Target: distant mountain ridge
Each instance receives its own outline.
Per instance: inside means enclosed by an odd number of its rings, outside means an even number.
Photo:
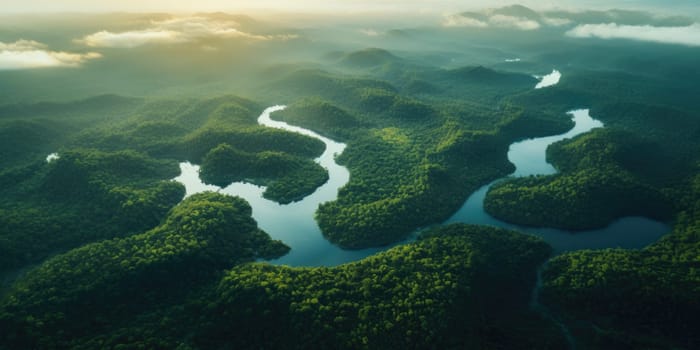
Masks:
[[[80,100],[68,102],[48,102],[24,103],[0,105],[0,118],[5,117],[32,116],[47,114],[78,113],[99,110],[112,110],[115,108],[121,108],[134,105],[143,101],[141,98],[120,96],[115,94],[104,94]]]
[[[448,70],[446,73],[449,77],[457,78],[463,81],[468,81],[478,83],[511,83],[534,84],[537,80],[533,77],[524,74],[498,71],[480,65],[478,66],[467,66],[455,69]]]
[[[349,53],[340,59],[341,64],[352,67],[372,67],[400,61],[400,58],[386,50],[378,48],[369,48]]]
[[[508,27],[509,21],[515,19],[533,21],[542,26],[567,26],[587,24],[615,23],[619,25],[681,26],[688,26],[695,23],[695,19],[686,15],[662,15],[645,11],[613,8],[606,10],[586,10],[582,11],[562,10],[549,10],[537,11],[521,4],[516,4],[497,8],[492,8],[481,10],[462,12],[452,17],[475,21],[465,26],[485,26],[495,22],[501,27]]]

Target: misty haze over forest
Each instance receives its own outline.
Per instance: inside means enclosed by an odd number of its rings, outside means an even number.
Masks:
[[[0,349],[164,348],[169,349],[277,348],[692,349],[700,347],[700,92],[700,7],[696,1],[495,1],[487,3],[474,1],[150,1],[24,0],[0,8],[0,330]]]

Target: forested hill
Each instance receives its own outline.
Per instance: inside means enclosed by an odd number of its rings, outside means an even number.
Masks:
[[[565,344],[557,329],[529,308],[530,292],[535,282],[534,270],[549,256],[550,248],[539,240],[513,232],[484,227],[456,225],[439,228],[427,233],[417,242],[398,247],[362,261],[333,268],[294,268],[255,263],[244,263],[222,273],[217,269],[246,261],[255,256],[271,256],[284,252],[279,243],[271,242],[257,231],[249,216],[249,208],[236,199],[210,194],[192,196],[174,209],[163,226],[133,237],[88,245],[50,260],[18,282],[0,306],[1,339],[6,348],[52,347],[85,349],[97,347],[160,348],[249,348],[253,347],[290,348],[326,347],[354,349],[409,347],[473,347],[482,348],[519,346],[558,349]]]
[[[401,15],[342,12],[331,15],[266,12],[255,17],[223,13],[148,13],[6,14],[25,2],[3,2],[0,13],[0,349],[122,349],[335,348],[618,349],[700,349],[700,117],[698,21],[694,12],[664,15],[679,10],[665,4],[653,13],[629,9],[598,10],[585,3],[580,11],[531,9],[521,5],[429,15],[397,1]],[[558,170],[555,175],[503,179],[486,194],[485,209],[494,216],[514,224],[568,229],[572,234],[555,237],[563,242],[592,239],[616,249],[568,252],[553,257],[547,244],[528,235],[489,227],[439,224],[452,216],[478,188],[512,174],[508,146],[524,139],[563,134],[574,125],[567,111],[585,108],[605,126],[549,146],[546,159]],[[334,161],[349,170],[349,181],[305,218],[306,226],[252,207],[240,198],[211,192],[185,197],[185,187],[174,180],[182,162],[200,166],[202,181],[222,187],[236,181],[265,186],[265,205],[297,215],[295,203],[328,182],[329,172],[314,161],[325,151],[321,140],[257,124],[262,110],[275,104],[289,107],[270,116],[316,132],[347,145]],[[644,216],[672,228],[662,239],[640,250],[619,249],[605,237],[588,236],[577,230],[604,227],[625,216]],[[284,256],[291,248],[260,230],[264,227],[291,246],[314,239],[317,261],[358,260],[335,267],[291,267],[263,261]],[[558,84],[536,89],[538,78],[554,70],[562,73]],[[636,228],[624,234],[638,245]],[[279,232],[263,219],[278,219]],[[66,5],[55,1],[41,11]],[[98,9],[110,0],[92,3]]]

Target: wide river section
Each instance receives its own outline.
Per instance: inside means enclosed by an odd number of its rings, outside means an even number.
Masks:
[[[328,171],[329,180],[310,195],[297,202],[283,205],[263,198],[264,187],[244,182],[235,182],[224,188],[202,183],[199,177],[199,166],[184,162],[180,164],[181,175],[174,179],[186,186],[187,196],[204,191],[212,191],[242,197],[250,203],[253,215],[259,226],[274,239],[281,240],[292,248],[290,253],[271,263],[295,266],[333,266],[361,259],[387,249],[391,246],[358,250],[344,250],[328,242],[323,236],[314,218],[314,214],[320,203],[335,200],[339,189],[347,183],[350,175],[348,169],[335,163],[335,157],[343,151],[346,145],[327,138],[309,130],[271,119],[269,115],[286,107],[274,106],[265,109],[258,119],[259,124],[302,134],[321,140],[326,146],[324,153],[314,160]],[[516,167],[515,173],[480,188],[469,197],[458,211],[444,223],[464,223],[489,225],[517,230],[540,237],[554,247],[556,253],[581,249],[624,248],[640,248],[654,242],[669,230],[668,225],[641,217],[627,217],[619,219],[602,229],[583,231],[570,231],[547,228],[524,227],[507,223],[494,218],[484,211],[483,203],[486,193],[493,184],[511,177],[554,174],[557,170],[545,159],[546,149],[552,143],[582,134],[594,128],[603,127],[601,122],[592,118],[587,109],[570,111],[576,126],[564,134],[525,140],[514,143],[509,147],[508,158]],[[413,234],[406,241],[395,243],[400,244],[413,239]]]

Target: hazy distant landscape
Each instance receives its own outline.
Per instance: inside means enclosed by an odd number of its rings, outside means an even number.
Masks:
[[[575,1],[477,4],[473,2],[316,1],[239,3],[235,8],[214,0],[196,6],[178,2],[105,2],[29,0],[0,10],[0,330],[0,349],[178,348],[183,349],[274,348],[688,349],[700,348],[700,88],[700,10],[694,2],[623,1],[613,4]]]

